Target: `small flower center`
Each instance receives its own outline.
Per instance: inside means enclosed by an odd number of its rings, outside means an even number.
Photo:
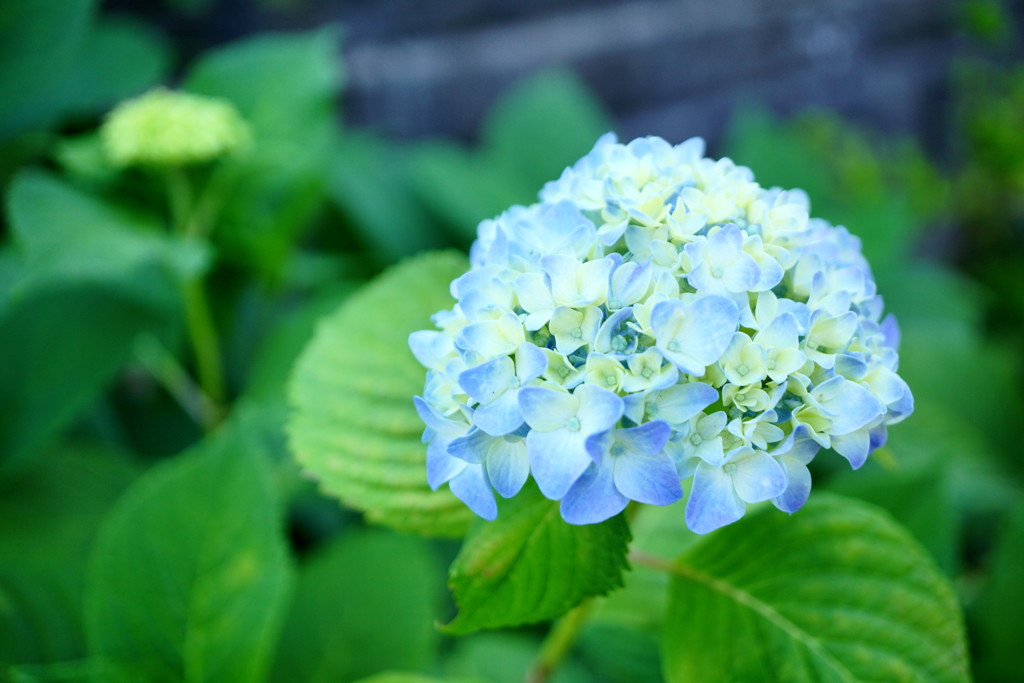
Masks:
[[[653,376],[654,372],[652,368],[648,367],[644,367],[640,373],[644,378],[649,379]]]
[[[774,370],[776,367],[776,362],[773,360],[769,360],[767,363],[767,368],[770,370]]]
[[[667,349],[673,352],[677,352],[681,351],[681,344],[677,341],[674,340],[668,344]]]
[[[703,437],[699,434],[693,434],[689,440],[693,446],[699,446],[703,441]]]
[[[648,415],[652,416],[656,416],[659,412],[659,408],[657,404],[650,404],[647,408]]]
[[[716,266],[711,269],[711,271],[712,275],[717,278],[718,278],[722,277],[723,273],[722,267]]]
[[[509,387],[513,389],[521,387],[521,380],[517,377],[513,377],[509,383]]]
[[[617,384],[617,378],[612,375],[608,375],[605,379],[605,384],[610,387]]]
[[[575,339],[582,339],[582,330],[579,326],[570,331],[570,336]]]
[[[728,463],[724,465],[723,469],[725,473],[731,475],[735,473],[737,466],[733,463]]]
[[[626,451],[622,444],[618,443],[615,443],[610,450],[611,455],[618,456],[622,455]]]
[[[562,366],[557,369],[557,372],[560,377],[564,379],[567,377],[570,372],[569,368]]]
[[[577,417],[573,416],[565,424],[565,428],[571,431],[578,431],[580,428],[580,423]]]
[[[737,367],[737,372],[740,376],[744,376],[749,373],[749,368],[744,364],[742,364]]]

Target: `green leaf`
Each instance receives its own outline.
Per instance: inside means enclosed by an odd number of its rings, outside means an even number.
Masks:
[[[66,660],[85,655],[81,611],[84,570],[81,559],[88,551],[103,515],[136,475],[136,468],[123,457],[93,448],[78,446],[66,446],[48,451],[34,466],[18,476],[0,481],[0,673],[4,664],[30,662],[36,663]]]
[[[136,337],[142,332],[170,333],[164,315],[149,306],[126,297],[124,291],[91,285],[52,288],[23,297],[5,308],[0,304],[0,453],[0,468],[15,468],[23,464],[61,430],[66,427],[99,395],[121,366],[130,358]]]
[[[119,287],[126,295],[135,296],[166,306],[177,300],[179,295],[174,280],[204,272],[208,262],[208,252],[199,243],[165,236],[152,216],[132,212],[82,192],[46,172],[26,169],[12,181],[7,198],[7,208],[15,243],[25,259],[28,269],[15,291],[41,288],[54,284],[70,284],[97,283]]]
[[[514,87],[499,100],[483,126],[481,151],[472,154],[456,145],[440,142],[426,143],[412,154],[408,171],[412,186],[426,206],[441,220],[450,224],[458,235],[471,239],[475,237],[477,224],[482,220],[493,217],[515,204],[533,203],[544,183],[558,178],[564,169],[588,152],[600,136],[611,128],[610,122],[597,103],[578,79],[569,72],[551,71],[539,74]]]
[[[388,669],[429,670],[435,662],[439,636],[434,627],[441,599],[440,588],[443,575],[440,563],[423,539],[401,536],[382,530],[364,530],[342,536],[312,557],[300,568],[290,611],[278,648],[274,679],[282,681],[338,681],[353,680]]]
[[[96,5],[95,0],[63,0],[59,2],[40,3],[33,0],[5,0],[0,10],[0,64],[4,65],[0,72],[0,139],[33,130],[44,130],[53,123],[62,104],[61,86],[80,50]]]
[[[121,667],[137,679],[156,681],[258,680],[263,677],[280,624],[291,579],[278,506],[263,467],[264,454],[239,431],[218,433],[198,450],[158,465],[132,486],[104,521],[90,559],[86,598],[86,626],[91,655]]]
[[[483,154],[537,192],[547,182],[558,178],[563,170],[588,152],[600,136],[611,129],[611,123],[599,104],[575,75],[565,71],[547,71],[532,77],[513,88],[500,99],[489,114],[482,130]]]
[[[185,90],[232,101],[252,127],[252,143],[247,149],[222,162],[210,182],[218,204],[216,234],[226,258],[250,266],[271,279],[279,278],[301,229],[312,220],[324,203],[324,177],[334,149],[337,126],[334,100],[342,79],[337,34],[332,28],[303,34],[266,35],[240,41],[204,55],[193,67],[182,84]]]
[[[452,252],[433,252],[416,257],[391,268],[366,287],[349,297],[339,310],[322,321],[317,333],[299,359],[291,381],[290,395],[293,411],[288,428],[292,450],[300,463],[321,482],[323,489],[349,506],[364,511],[370,520],[400,529],[433,535],[456,536],[464,533],[473,514],[445,488],[431,492],[425,481],[425,447],[420,438],[424,427],[413,408],[412,397],[422,391],[426,373],[408,350],[407,337],[412,331],[431,328],[430,315],[452,305],[448,284],[467,269],[466,257]]]
[[[303,126],[321,119],[341,85],[342,77],[336,30],[329,28],[308,33],[263,35],[236,42],[205,54],[190,70],[183,83],[183,89],[202,95],[226,98],[234,103],[253,129],[256,144],[269,140],[289,139],[299,144],[308,133]]]
[[[624,517],[619,515],[600,524],[571,526],[561,518],[558,501],[545,499],[534,486],[530,486],[511,499],[499,502],[499,515],[495,521],[477,523],[450,568],[449,581],[459,611],[455,619],[442,629],[448,634],[463,634],[486,628],[498,628],[538,622],[559,616],[589,597],[605,594],[622,585],[622,574],[627,569],[626,554],[630,533]]]
[[[665,568],[674,575],[661,649],[667,681],[718,680],[767,681],[969,681],[966,646],[961,616],[953,591],[940,575],[933,562],[906,532],[874,507],[835,496],[816,494],[805,508],[790,518],[768,508],[710,536]]]
[[[391,262],[426,249],[444,246],[445,241],[435,228],[419,204],[412,199],[401,175],[397,172],[399,151],[372,137],[349,135],[340,142],[331,168],[329,180],[329,193],[336,205],[350,220],[353,229],[361,239],[384,262]]]
[[[64,107],[69,113],[82,114],[100,113],[124,98],[135,95],[160,82],[167,76],[172,58],[170,47],[164,37],[147,24],[127,18],[113,17],[100,17],[88,33],[80,50],[61,88]]]
[[[1011,681],[1019,679],[1021,654],[1020,645],[1024,630],[1024,613],[1020,608],[1024,601],[1024,505],[1018,504],[1005,521],[989,563],[987,581],[980,597],[971,610],[972,624],[977,626],[976,660],[979,679],[997,681]]]

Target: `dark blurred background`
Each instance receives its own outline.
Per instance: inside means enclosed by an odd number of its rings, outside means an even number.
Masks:
[[[736,105],[757,102],[785,115],[820,106],[882,131],[917,134],[931,148],[938,148],[949,117],[950,61],[969,49],[972,36],[992,41],[1006,38],[987,4],[921,0],[708,0],[617,2],[609,0],[454,0],[415,4],[400,0],[331,1],[327,0],[168,0],[164,3],[117,0],[106,4],[113,10],[137,14],[167,29],[187,55],[253,33],[275,30],[303,30],[334,22],[343,25],[343,50],[348,76],[344,113],[350,124],[405,138],[442,134],[470,139],[493,102],[510,86],[542,67],[561,66],[575,71],[615,119],[621,138],[655,134],[677,141],[696,134],[718,141]],[[1009,15],[1024,16],[1024,1],[1014,0],[1002,4]]]

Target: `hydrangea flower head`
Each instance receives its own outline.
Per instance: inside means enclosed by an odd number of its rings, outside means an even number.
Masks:
[[[175,166],[199,163],[220,157],[241,147],[249,140],[249,127],[232,104],[224,100],[157,88],[136,98],[121,103],[111,111],[101,129],[102,142],[111,161],[118,166]]]
[[[822,448],[834,450],[856,469],[886,440],[886,428],[913,412],[912,394],[897,372],[897,328],[891,316],[882,320],[882,303],[857,239],[843,228],[809,217],[809,202],[803,191],[761,188],[748,168],[704,157],[704,143],[698,137],[674,146],[655,136],[622,144],[610,133],[602,137],[591,152],[542,189],[537,204],[514,207],[480,225],[471,252],[471,270],[450,285],[456,306],[433,316],[437,329],[412,333],[409,347],[428,371],[423,396],[414,399],[426,426],[428,483],[435,488],[445,484],[480,516],[491,520],[497,515],[496,496],[514,497],[531,475],[544,496],[560,502],[561,515],[572,524],[597,523],[621,512],[630,501],[663,506],[681,499],[689,486],[686,520],[692,531],[703,534],[742,518],[747,504],[766,501],[791,514],[809,497],[811,480],[807,465]]]

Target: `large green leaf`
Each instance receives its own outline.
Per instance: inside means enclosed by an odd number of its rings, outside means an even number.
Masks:
[[[515,86],[498,101],[483,126],[481,150],[471,153],[454,144],[439,142],[425,143],[410,156],[409,174],[411,185],[428,208],[441,220],[453,227],[456,233],[467,238],[475,237],[477,223],[500,213],[512,205],[533,203],[545,182],[557,179],[564,169],[589,151],[600,136],[609,130],[610,123],[600,106],[577,78],[568,72],[552,71],[541,73]]]
[[[81,559],[87,553],[103,515],[136,475],[136,468],[123,457],[93,448],[77,446],[65,446],[50,450],[34,466],[17,477],[0,481],[0,679],[6,664],[53,662],[81,657],[85,654],[81,610],[84,569]]]
[[[1021,672],[1021,640],[1024,635],[1024,611],[1020,610],[1024,602],[1024,504],[1019,504],[1006,519],[988,567],[987,581],[979,599],[970,612],[978,632],[976,655],[979,677],[985,676],[984,680],[1009,682],[1019,680]]]
[[[446,241],[418,203],[413,200],[403,178],[396,170],[400,156],[399,150],[386,145],[383,141],[369,136],[356,136],[350,135],[341,140],[329,176],[328,191],[335,204],[349,220],[352,229],[383,263],[391,262],[426,249],[446,246]]]
[[[489,114],[482,130],[483,154],[501,167],[515,175],[536,192],[547,182],[558,178],[564,169],[588,152],[600,136],[611,129],[611,123],[599,104],[578,78],[570,72],[547,70],[515,86],[499,100]]]
[[[622,514],[597,525],[570,525],[561,518],[558,502],[545,499],[532,484],[513,498],[499,502],[499,517],[493,522],[479,522],[469,535],[450,569],[449,583],[459,610],[455,619],[443,629],[449,634],[463,634],[486,628],[498,628],[538,622],[559,616],[589,597],[605,594],[622,585],[622,574],[627,569],[626,552],[630,536],[628,525]]]
[[[132,486],[103,523],[90,560],[86,597],[86,630],[92,657],[114,664],[135,680],[183,681],[260,680],[264,675],[283,614],[291,577],[278,506],[264,468],[261,450],[238,431],[218,433],[200,449],[157,466]]]
[[[954,594],[931,560],[910,536],[877,508],[835,496],[817,493],[805,508],[790,518],[768,508],[712,535],[663,568],[674,574],[663,637],[662,656],[668,681],[719,680],[756,681],[968,681],[967,653],[961,615]]]
[[[222,161],[210,181],[212,194],[216,197],[216,235],[222,244],[225,258],[243,263],[273,278],[279,277],[294,246],[296,236],[323,206],[325,173],[335,145],[337,118],[334,101],[340,86],[342,70],[336,30],[326,29],[307,33],[264,35],[236,42],[204,55],[192,68],[182,83],[185,90],[232,101],[252,127],[252,144],[238,154]]]
[[[170,69],[172,56],[169,44],[154,28],[139,21],[116,17],[100,17],[85,37],[84,43],[61,88],[64,106],[70,113],[96,114],[113,105],[120,99],[134,95],[162,81]]]
[[[293,681],[349,681],[390,669],[427,671],[435,664],[439,635],[434,627],[439,611],[443,573],[440,563],[424,540],[395,534],[382,530],[366,530],[342,536],[308,560],[300,569],[290,612],[279,644],[274,677],[283,683]]]
[[[0,72],[0,139],[27,131],[44,129],[52,124],[63,102],[61,86],[82,46],[95,6],[95,0],[68,0],[40,3],[33,0],[6,0],[0,7],[0,64],[4,65]]]
[[[301,464],[322,483],[324,490],[347,505],[365,512],[371,521],[431,535],[461,535],[465,530],[473,514],[446,489],[431,492],[425,481],[425,448],[420,439],[423,427],[413,407],[412,397],[422,391],[425,372],[408,350],[407,337],[412,331],[431,328],[430,315],[452,305],[448,283],[467,269],[466,257],[452,252],[436,252],[418,256],[392,268],[346,301],[337,312],[322,321],[315,337],[300,357],[293,375],[290,392],[293,411],[288,430],[293,451]]]
[[[101,392],[131,355],[136,338],[143,332],[170,333],[164,316],[152,307],[126,297],[122,290],[92,285],[49,288],[43,292],[35,292],[0,310],[0,469],[18,467],[77,417]]]
[[[150,215],[132,212],[80,191],[49,173],[37,170],[25,170],[12,181],[7,198],[7,209],[16,246],[25,260],[26,269],[14,293],[59,284],[97,283],[118,288],[126,295],[166,306],[179,297],[174,280],[202,272],[207,265],[208,255],[200,244],[167,236],[160,231],[159,223]]]

